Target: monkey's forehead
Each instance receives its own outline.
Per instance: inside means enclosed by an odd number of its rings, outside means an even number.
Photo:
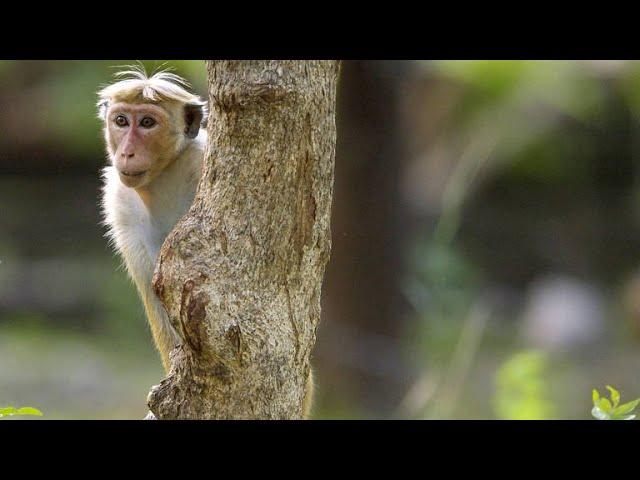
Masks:
[[[145,79],[126,79],[107,86],[98,92],[99,97],[104,100],[114,101],[141,102],[157,102],[176,101],[180,103],[191,103],[199,101],[199,97],[189,92],[176,83],[169,81],[162,76]]]
[[[165,102],[126,102],[120,101],[109,105],[109,111],[121,111],[135,113],[146,113],[151,112],[163,116],[167,116],[170,114],[170,110],[166,108],[167,106],[162,104]]]
[[[156,93],[153,97],[146,95],[141,91],[122,90],[111,92],[111,94],[102,96],[109,104],[121,103],[125,103],[134,105],[138,104],[153,105],[170,108],[177,104],[184,103],[186,102],[179,99],[170,98]]]

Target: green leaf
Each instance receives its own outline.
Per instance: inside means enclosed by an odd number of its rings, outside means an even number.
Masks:
[[[610,397],[613,403],[613,407],[615,408],[618,404],[620,400],[620,395],[618,391],[612,387],[608,385],[605,387],[611,392]]]
[[[599,394],[597,390],[595,389],[593,389],[592,392],[592,398],[594,406],[598,404],[597,403],[599,399]]]
[[[594,406],[591,412],[592,416],[599,420],[609,420],[611,416],[607,413],[601,410],[598,406]]]
[[[598,402],[597,406],[603,411],[607,413],[611,413],[613,409],[611,403],[607,398],[601,397]]]
[[[16,411],[15,415],[28,415],[43,416],[43,413],[37,409],[32,407],[22,407]]]
[[[43,416],[42,412],[32,407],[22,407],[18,409],[12,406],[0,408],[0,418],[17,415],[30,415]]]
[[[640,399],[637,399],[630,402],[621,405],[615,409],[614,414],[619,415],[625,415],[632,412],[637,406],[640,402]]]
[[[7,407],[0,408],[0,417],[9,416],[14,415],[16,411],[15,407],[9,406]]]

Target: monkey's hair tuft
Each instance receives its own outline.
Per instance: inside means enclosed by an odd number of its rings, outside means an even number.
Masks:
[[[172,68],[164,68],[160,67],[153,72],[151,76],[148,76],[143,64],[122,67],[125,69],[113,74],[119,80],[101,89],[98,93],[98,99],[99,117],[104,118],[104,112],[108,104],[122,101],[132,103],[148,102],[175,101],[201,107],[203,111],[203,123],[206,122],[207,115],[206,102],[196,95],[187,90],[192,87],[185,79],[171,72]]]

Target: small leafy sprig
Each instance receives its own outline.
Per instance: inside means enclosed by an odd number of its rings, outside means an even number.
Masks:
[[[591,412],[592,416],[599,420],[631,420],[636,418],[636,415],[632,413],[640,402],[640,398],[621,405],[619,405],[620,399],[620,393],[614,388],[610,386],[605,386],[610,392],[610,400],[604,397],[600,397],[599,392],[593,388],[592,397],[594,406]]]
[[[20,415],[26,415],[43,416],[43,413],[37,409],[32,407],[25,407],[17,408],[10,406],[6,407],[0,407],[0,418],[11,416]]]

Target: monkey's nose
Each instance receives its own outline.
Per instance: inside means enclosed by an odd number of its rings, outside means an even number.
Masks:
[[[130,158],[134,157],[134,153],[122,153],[122,156],[125,158]]]

